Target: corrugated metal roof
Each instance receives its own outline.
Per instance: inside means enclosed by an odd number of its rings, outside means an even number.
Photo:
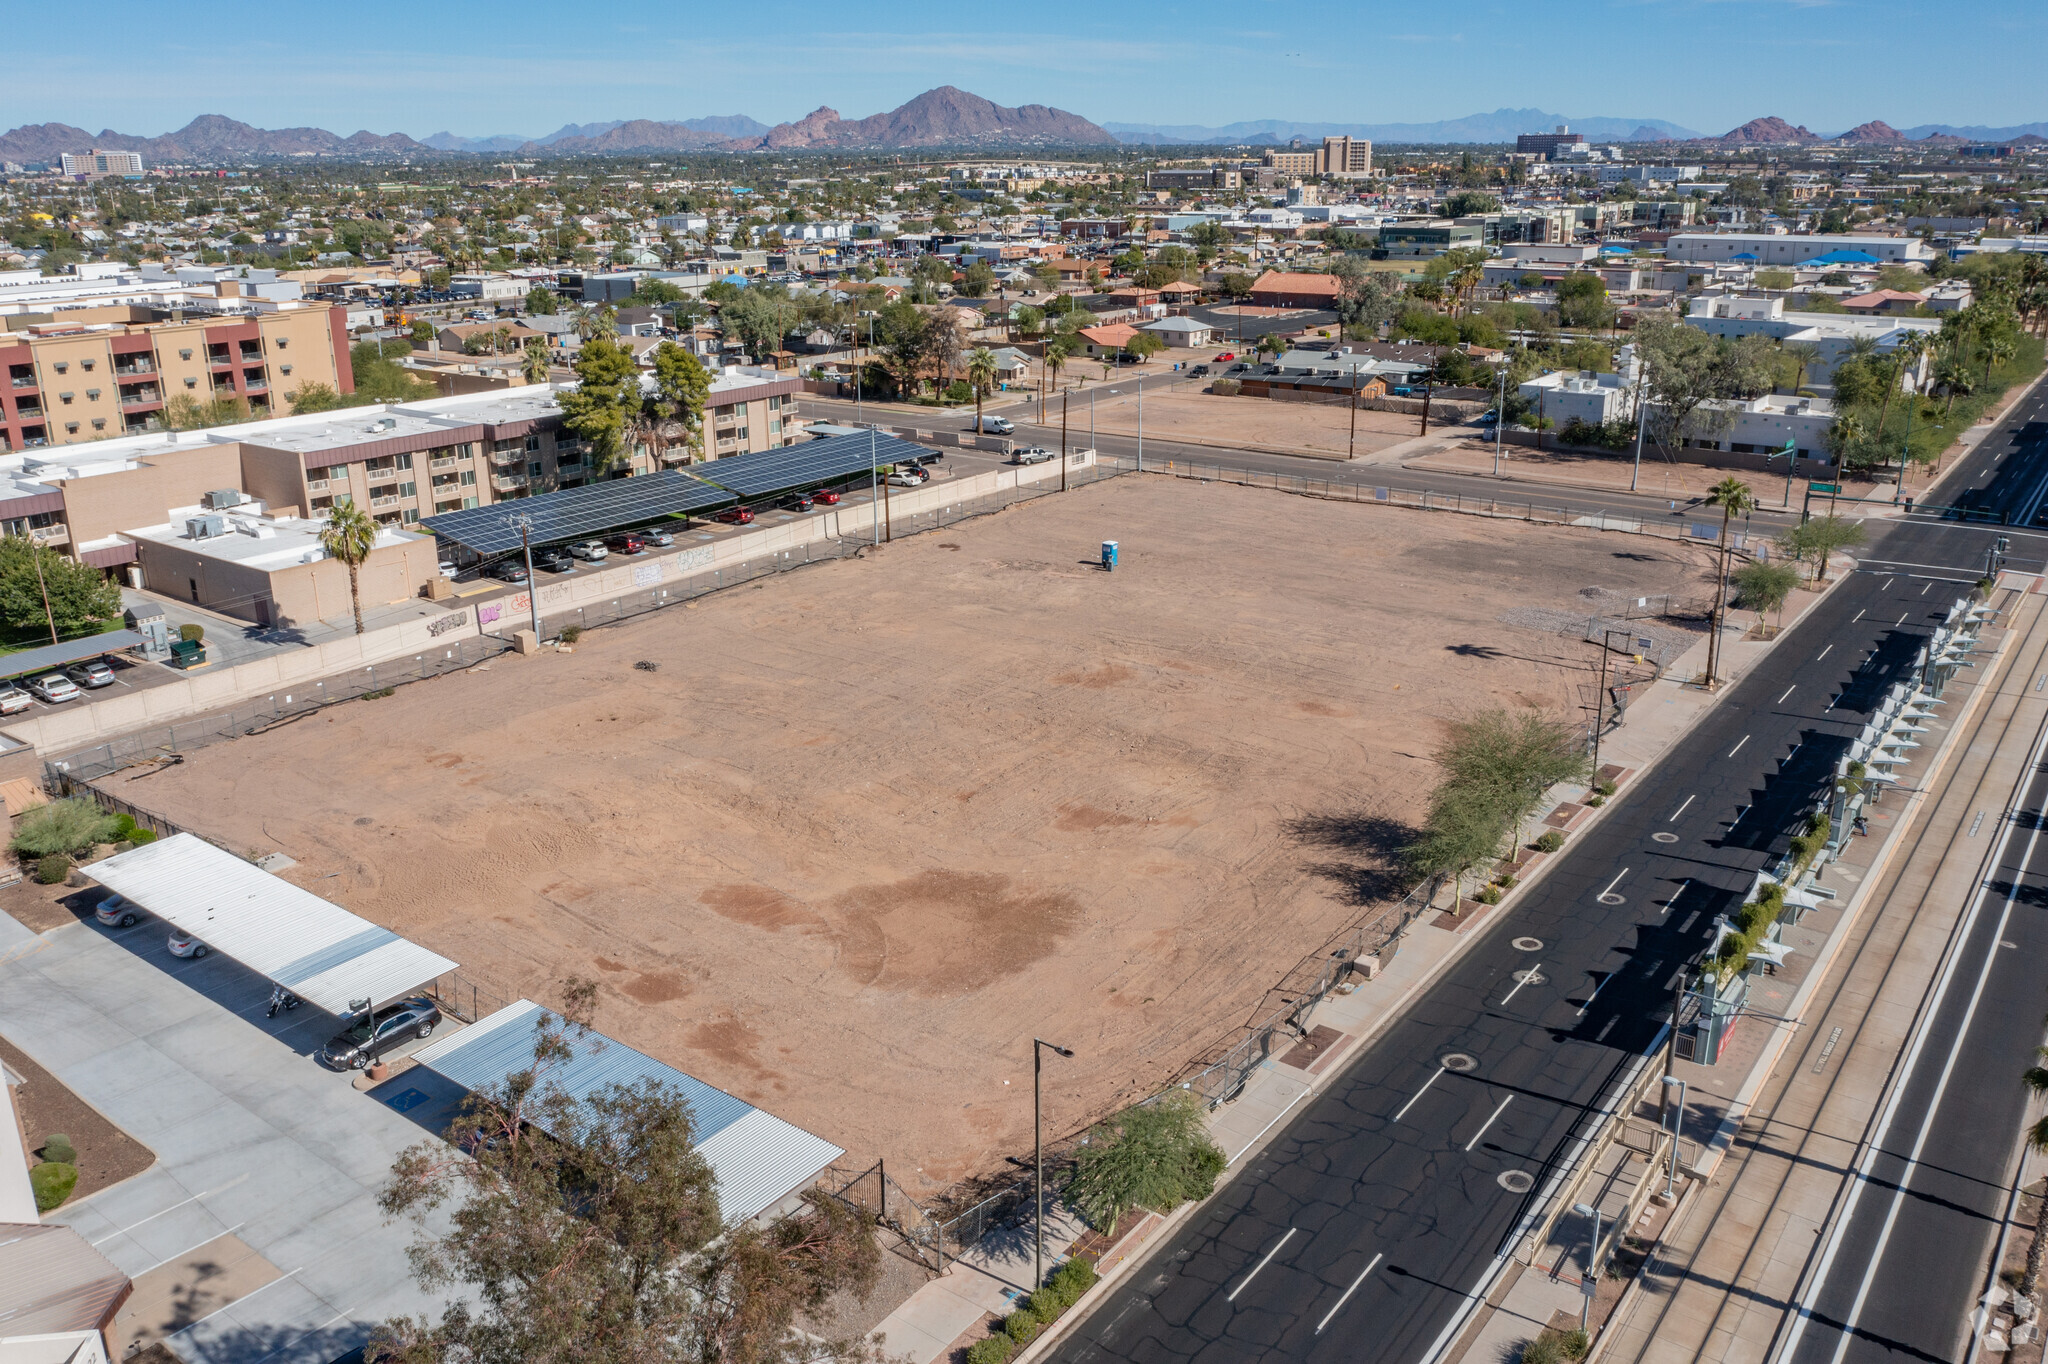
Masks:
[[[349,1001],[368,997],[379,1004],[397,999],[456,967],[456,962],[436,954],[194,836],[181,833],[96,862],[85,869],[94,880],[286,988],[306,1002],[337,1016],[349,1014]]]
[[[130,1280],[70,1227],[53,1224],[0,1224],[0,1338],[102,1328],[107,1325],[129,1289]]]
[[[145,637],[136,631],[122,629],[20,652],[7,656],[4,673],[8,677],[24,677],[53,670],[84,659],[96,658],[104,654],[136,647],[146,643]]]
[[[602,1034],[591,1033],[575,1046],[573,1059],[550,1072],[547,1082],[579,1102],[613,1085],[629,1086],[648,1078],[679,1090],[691,1106],[696,1144],[717,1177],[721,1210],[728,1222],[749,1219],[810,1182],[819,1172],[844,1153],[841,1148]],[[535,1033],[544,1019],[559,1019],[544,1007],[522,999],[412,1054],[414,1060],[473,1092],[500,1084],[507,1076],[533,1066]]]

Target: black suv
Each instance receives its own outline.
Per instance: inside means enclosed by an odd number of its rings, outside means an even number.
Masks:
[[[436,1004],[428,998],[417,997],[385,1006],[374,1014],[374,1036],[371,1021],[359,1021],[331,1038],[318,1053],[320,1061],[334,1069],[363,1069],[411,1037],[426,1039],[443,1018]]]

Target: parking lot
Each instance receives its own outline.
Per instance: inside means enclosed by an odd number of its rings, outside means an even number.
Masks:
[[[98,894],[80,893],[65,902],[79,918],[38,934],[0,914],[0,1034],[157,1156],[142,1174],[56,1210],[46,1219],[72,1226],[137,1283],[114,1328],[117,1359],[128,1346],[163,1340],[184,1360],[218,1364],[322,1364],[362,1343],[374,1324],[396,1314],[438,1310],[412,1283],[405,1254],[413,1229],[385,1221],[374,1200],[397,1154],[424,1134],[419,1123],[312,1058],[338,1022],[308,1006],[267,1019],[268,983],[218,953],[182,960],[167,951],[168,926],[149,916],[128,929],[103,927],[89,915]]]
[[[54,673],[67,675],[68,669],[37,669],[28,676],[12,678],[0,686],[0,718],[47,713],[86,704],[125,692],[163,685],[176,680],[179,674],[167,667],[118,653],[99,655],[94,661],[106,664],[112,676],[99,685],[79,685],[74,677],[75,693],[63,700],[49,699],[32,687],[31,682]],[[10,697],[7,692],[18,692],[27,702]],[[0,656],[0,670],[6,667],[5,658]]]

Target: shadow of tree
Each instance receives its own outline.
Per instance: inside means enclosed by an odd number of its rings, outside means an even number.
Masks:
[[[1326,849],[1346,855],[1355,860],[1310,862],[1304,869],[1336,886],[1343,902],[1366,907],[1396,898],[1406,891],[1411,879],[1402,866],[1401,849],[1415,843],[1421,832],[1407,822],[1370,811],[1301,814],[1282,823],[1281,833],[1299,846]]]

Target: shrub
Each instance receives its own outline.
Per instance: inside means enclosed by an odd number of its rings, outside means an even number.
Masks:
[[[1051,1277],[1053,1284],[1062,1286],[1062,1290],[1068,1294],[1069,1305],[1076,1301],[1099,1281],[1100,1276],[1093,1262],[1084,1259],[1074,1258],[1064,1262]]]
[[[157,841],[159,836],[155,831],[139,827],[129,836],[128,841],[135,845],[139,846]]]
[[[203,640],[204,634],[203,626],[195,624],[181,624],[178,628],[181,641],[192,642]]]
[[[1617,793],[1618,787],[1615,781],[1604,779],[1596,783],[1594,789],[1597,794],[1603,797],[1612,797]]]
[[[65,881],[71,868],[70,858],[60,853],[53,853],[38,860],[36,871],[36,878],[39,883],[47,885],[59,884]]]
[[[119,822],[88,798],[75,797],[45,804],[23,815],[11,846],[18,853],[39,857],[89,848],[99,842],[112,841]]]
[[[1586,798],[1583,803],[1588,807],[1595,808],[1603,806],[1606,802],[1605,796],[1596,791]]]
[[[1000,1334],[990,1336],[972,1345],[967,1352],[967,1364],[1005,1364],[1016,1348],[1016,1343],[1007,1335]]]
[[[1553,1333],[1547,1331],[1525,1344],[1520,1356],[1521,1364],[1560,1364],[1563,1359],[1558,1343]]]
[[[1490,905],[1498,904],[1502,898],[1502,890],[1496,886],[1489,885],[1481,890],[1476,897],[1479,903]]]
[[[963,380],[956,380],[948,386],[943,395],[945,401],[955,403],[965,403],[973,400],[974,394],[970,385]]]
[[[1550,830],[1545,832],[1536,839],[1532,845],[1536,850],[1547,853],[1553,853],[1559,850],[1564,845],[1565,838],[1562,832],[1555,830]]]
[[[1043,1324],[1036,1313],[1027,1308],[1009,1314],[1003,1324],[1003,1333],[1017,1345],[1027,1344],[1038,1334]]]
[[[1241,392],[1241,381],[1229,378],[1218,378],[1211,384],[1211,392],[1218,396],[1238,396]]]
[[[48,1162],[33,1167],[30,1171],[30,1179],[39,1212],[48,1212],[60,1207],[71,1195],[77,1184],[79,1172],[73,1164],[58,1162]]]
[[[583,631],[581,626],[570,626],[565,628],[560,632],[559,641],[564,644],[574,645],[580,638]]]
[[[76,1164],[76,1155],[75,1148],[66,1134],[57,1133],[48,1135],[40,1153],[44,1161],[66,1164]]]
[[[1052,1323],[1073,1304],[1060,1286],[1050,1281],[1031,1294],[1028,1300],[1028,1308],[1043,1323]]]
[[[1511,889],[1518,883],[1518,878],[1512,873],[1503,873],[1494,879],[1494,884],[1503,891]]]
[[[1185,1202],[1208,1197],[1227,1162],[1207,1133],[1200,1102],[1188,1091],[1173,1091],[1150,1103],[1134,1106],[1092,1129],[1078,1156],[1071,1191],[1072,1200],[1093,1225],[1112,1235],[1122,1215],[1139,1206],[1167,1212]]]

